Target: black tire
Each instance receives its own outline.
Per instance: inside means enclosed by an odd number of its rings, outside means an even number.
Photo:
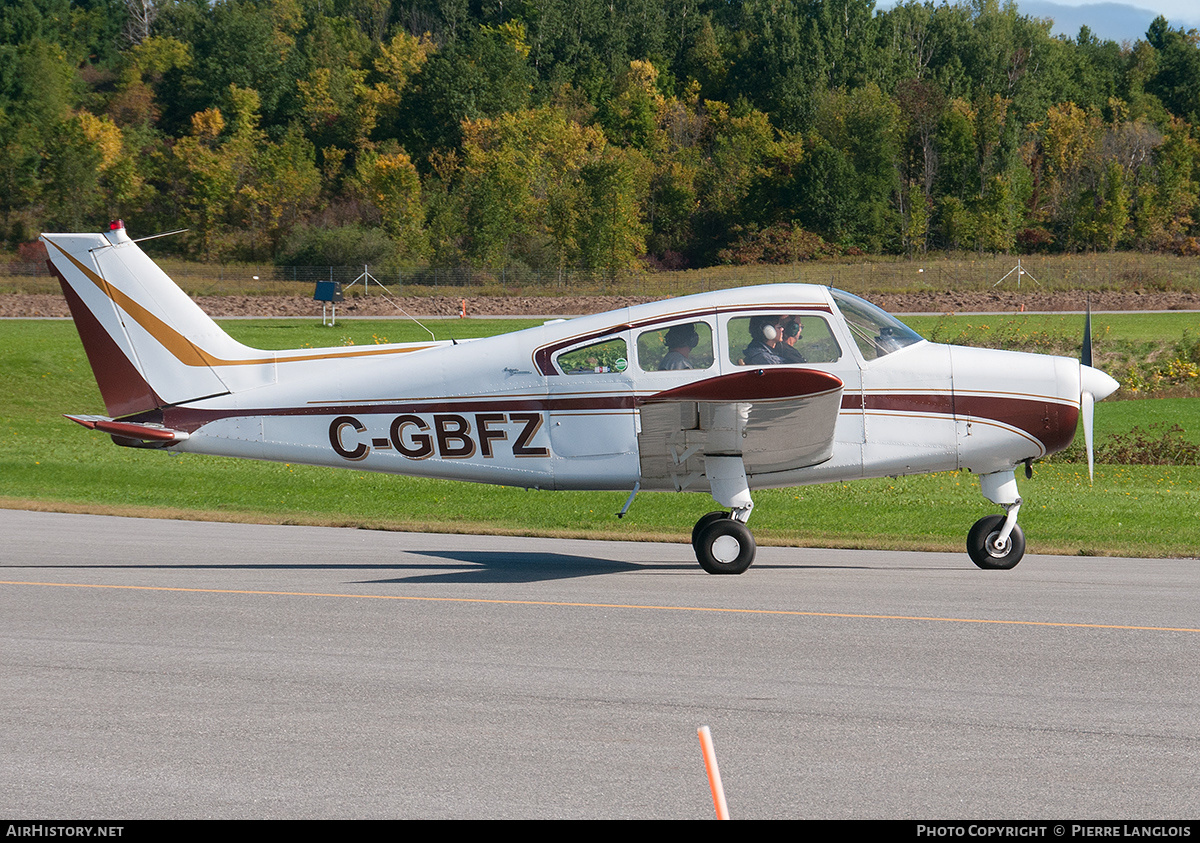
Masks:
[[[755,558],[756,546],[753,537],[746,525],[731,518],[713,519],[701,532],[696,543],[696,555],[701,567],[710,574],[740,574],[749,568]]]
[[[992,543],[1005,522],[1005,516],[994,515],[985,517],[976,522],[969,532],[967,540],[967,551],[974,564],[983,569],[1007,570],[1016,566],[1024,555],[1026,544],[1022,530],[1018,525],[1014,525],[1006,548],[997,549]]]
[[[697,554],[699,553],[699,538],[702,531],[710,524],[717,520],[729,518],[731,513],[723,511],[713,511],[701,517],[696,523],[693,529],[691,541],[693,547]]]

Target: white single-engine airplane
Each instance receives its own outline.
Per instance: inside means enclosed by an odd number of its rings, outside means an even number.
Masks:
[[[109,414],[67,416],[86,427],[108,433],[118,445],[332,466],[542,489],[631,490],[626,509],[639,489],[708,492],[725,509],[700,517],[691,535],[698,560],[708,573],[739,574],[754,561],[755,543],[746,523],[753,507],[751,489],[964,469],[979,474],[982,494],[1006,511],[977,521],[968,534],[968,555],[981,568],[1012,568],[1024,554],[1015,468],[1068,446],[1082,412],[1090,466],[1093,403],[1115,391],[1118,382],[1090,365],[1090,343],[1085,336],[1084,360],[933,344],[864,299],[828,287],[784,284],[711,292],[596,314],[485,339],[278,351],[250,349],[229,337],[143,253],[118,222],[105,234],[43,234]]]

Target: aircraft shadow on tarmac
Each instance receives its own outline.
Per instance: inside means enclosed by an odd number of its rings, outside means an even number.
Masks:
[[[563,579],[655,569],[667,571],[690,570],[693,566],[689,564],[639,563],[551,552],[476,551],[411,551],[411,555],[419,555],[444,559],[473,566],[469,569],[456,566],[456,570],[392,579],[370,581],[380,583],[454,582],[459,583],[522,583]],[[423,567],[419,565],[403,565],[407,568]]]
[[[652,562],[631,562],[551,552],[479,551],[409,551],[413,555],[431,556],[473,565],[478,567],[448,572],[372,581],[378,583],[456,582],[461,583],[520,583],[574,578],[619,573],[655,571],[677,573],[694,573],[696,566],[686,563]],[[866,568],[871,566],[853,565],[783,565],[761,564],[757,568]]]

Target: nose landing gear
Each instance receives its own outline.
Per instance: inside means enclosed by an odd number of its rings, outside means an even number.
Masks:
[[[1014,471],[1009,470],[980,476],[981,491],[989,500],[1002,506],[1006,512],[1005,516],[995,515],[985,517],[976,522],[968,533],[967,542],[968,555],[977,566],[984,569],[1011,569],[1019,563],[1025,552],[1025,539],[1022,531],[1016,522],[1021,503],[1017,490]]]
[[[974,563],[982,569],[1011,569],[1019,562],[1025,552],[1025,539],[1021,528],[1015,524],[1007,537],[1001,536],[1005,516],[993,515],[982,518],[975,523],[968,534],[967,543],[968,554]]]

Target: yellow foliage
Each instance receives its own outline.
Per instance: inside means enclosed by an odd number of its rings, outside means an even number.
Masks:
[[[482,31],[500,35],[501,39],[511,47],[523,59],[528,57],[531,48],[526,39],[527,33],[523,23],[509,21],[496,26],[483,25]]]
[[[1095,133],[1089,129],[1096,128],[1093,121],[1089,121],[1087,114],[1072,102],[1065,102],[1052,107],[1047,111],[1047,122],[1043,145],[1046,158],[1053,173],[1064,174],[1077,168],[1093,146],[1095,141]]]
[[[218,137],[225,127],[225,121],[219,109],[214,107],[192,115],[191,122],[191,135],[197,139],[206,140],[212,140]]]
[[[630,69],[627,79],[628,90],[637,90],[645,94],[654,105],[656,111],[661,108],[665,101],[664,97],[659,92],[657,86],[659,72],[652,62],[634,59],[630,63]]]
[[[101,155],[101,169],[107,170],[116,164],[122,156],[123,144],[122,134],[119,128],[106,117],[97,117],[88,112],[80,112],[77,116],[84,135],[95,147]]]
[[[368,152],[359,156],[356,168],[356,178],[364,194],[379,210],[383,226],[407,253],[415,253],[421,245],[424,210],[421,200],[421,184],[419,175],[408,154],[402,150],[396,149],[385,153]]]
[[[393,107],[398,104],[401,93],[407,86],[408,80],[419,71],[436,48],[428,32],[419,38],[402,31],[388,42],[380,45],[380,56],[374,62],[375,70],[385,77],[386,81],[375,85],[375,94],[381,106]]]
[[[126,68],[123,74],[123,81],[125,85],[140,81],[160,79],[165,73],[175,68],[185,69],[191,66],[192,61],[191,46],[171,37],[157,36],[150,36],[128,51]]]

